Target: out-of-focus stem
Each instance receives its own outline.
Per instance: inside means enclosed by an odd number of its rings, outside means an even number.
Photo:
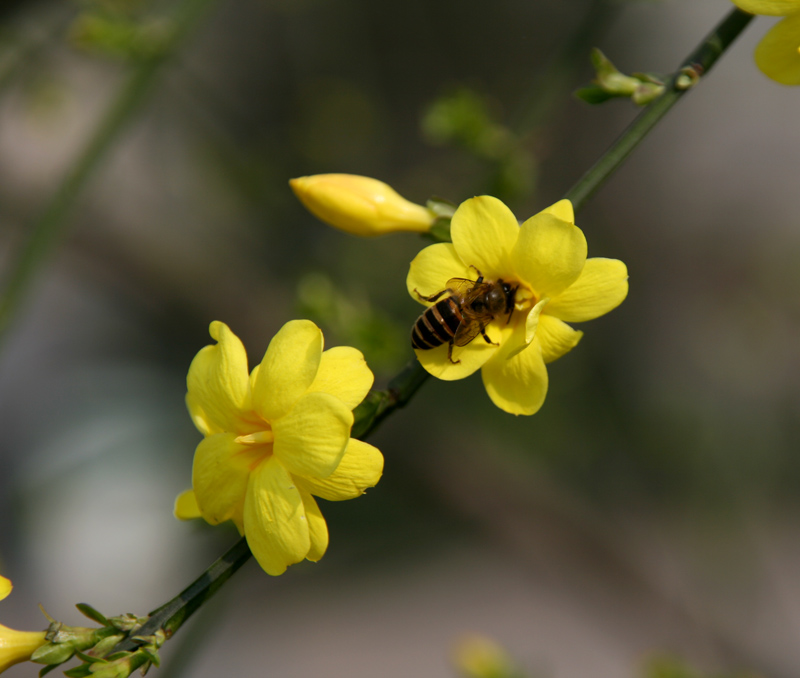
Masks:
[[[17,309],[33,281],[63,236],[72,206],[89,179],[139,110],[151,91],[157,77],[214,0],[184,0],[175,14],[172,33],[161,49],[136,64],[76,161],[65,174],[58,188],[40,215],[28,229],[30,236],[16,257],[11,260],[0,297],[0,338],[4,337]]]

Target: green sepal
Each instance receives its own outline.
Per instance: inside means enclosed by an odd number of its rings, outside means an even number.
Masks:
[[[150,662],[157,667],[161,666],[160,665],[160,657],[158,651],[154,648],[144,647],[139,651],[147,656]]]
[[[126,637],[126,634],[122,633],[118,633],[106,637],[99,641],[92,649],[93,656],[100,657],[104,657],[109,651]]]
[[[68,678],[85,678],[88,676],[92,675],[91,664],[82,664],[71,669],[64,671],[64,675]]]
[[[451,231],[451,219],[442,217],[435,220],[428,232],[423,234],[422,236],[435,242],[452,242]]]
[[[143,625],[150,617],[139,617],[133,614],[127,613],[116,617],[108,618],[108,624],[116,630],[127,633]]]
[[[84,603],[80,603],[75,606],[82,614],[91,620],[103,626],[109,626],[109,621],[105,616],[90,605]]]
[[[30,661],[37,663],[51,665],[58,665],[70,659],[75,654],[75,648],[69,644],[60,644],[51,642],[41,646],[34,651],[31,656]]]
[[[451,219],[457,208],[457,205],[451,201],[437,196],[432,196],[426,203],[427,208],[433,212],[437,217],[442,218]]]
[[[52,664],[44,667],[39,671],[39,678],[41,678],[50,672],[56,669],[60,665],[56,664]]]

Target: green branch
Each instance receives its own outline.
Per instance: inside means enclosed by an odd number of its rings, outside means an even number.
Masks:
[[[164,65],[171,59],[213,0],[184,0],[173,20],[172,32],[161,48],[138,62],[74,164],[63,177],[61,183],[41,214],[29,228],[30,237],[15,259],[11,261],[0,299],[0,338],[4,337],[17,309],[36,276],[63,237],[70,211],[87,182],[144,103]]]
[[[754,16],[735,8],[709,33],[695,50],[686,58],[667,84],[664,94],[649,105],[629,126],[612,146],[564,196],[572,202],[577,213],[587,201],[681,97],[705,75],[745,28]]]

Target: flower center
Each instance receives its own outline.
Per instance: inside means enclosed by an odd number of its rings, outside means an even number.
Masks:
[[[249,459],[249,464],[250,470],[254,469],[263,461],[271,457],[273,452],[274,434],[267,421],[261,424],[267,426],[266,430],[262,430],[247,434],[238,436],[233,442],[245,446],[241,453]]]
[[[519,282],[515,297],[515,309],[522,312],[525,316],[538,302],[539,298],[534,291],[521,282]]]

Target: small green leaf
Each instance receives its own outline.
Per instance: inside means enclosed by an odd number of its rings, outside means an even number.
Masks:
[[[588,104],[595,105],[601,104],[617,96],[608,92],[602,88],[596,85],[591,85],[574,91],[574,96]]]
[[[91,675],[91,669],[89,664],[82,664],[78,666],[68,670],[64,671],[64,675],[68,678],[85,678]]]
[[[91,620],[103,626],[108,626],[109,623],[106,617],[90,605],[84,603],[80,603],[75,606],[82,614]]]

